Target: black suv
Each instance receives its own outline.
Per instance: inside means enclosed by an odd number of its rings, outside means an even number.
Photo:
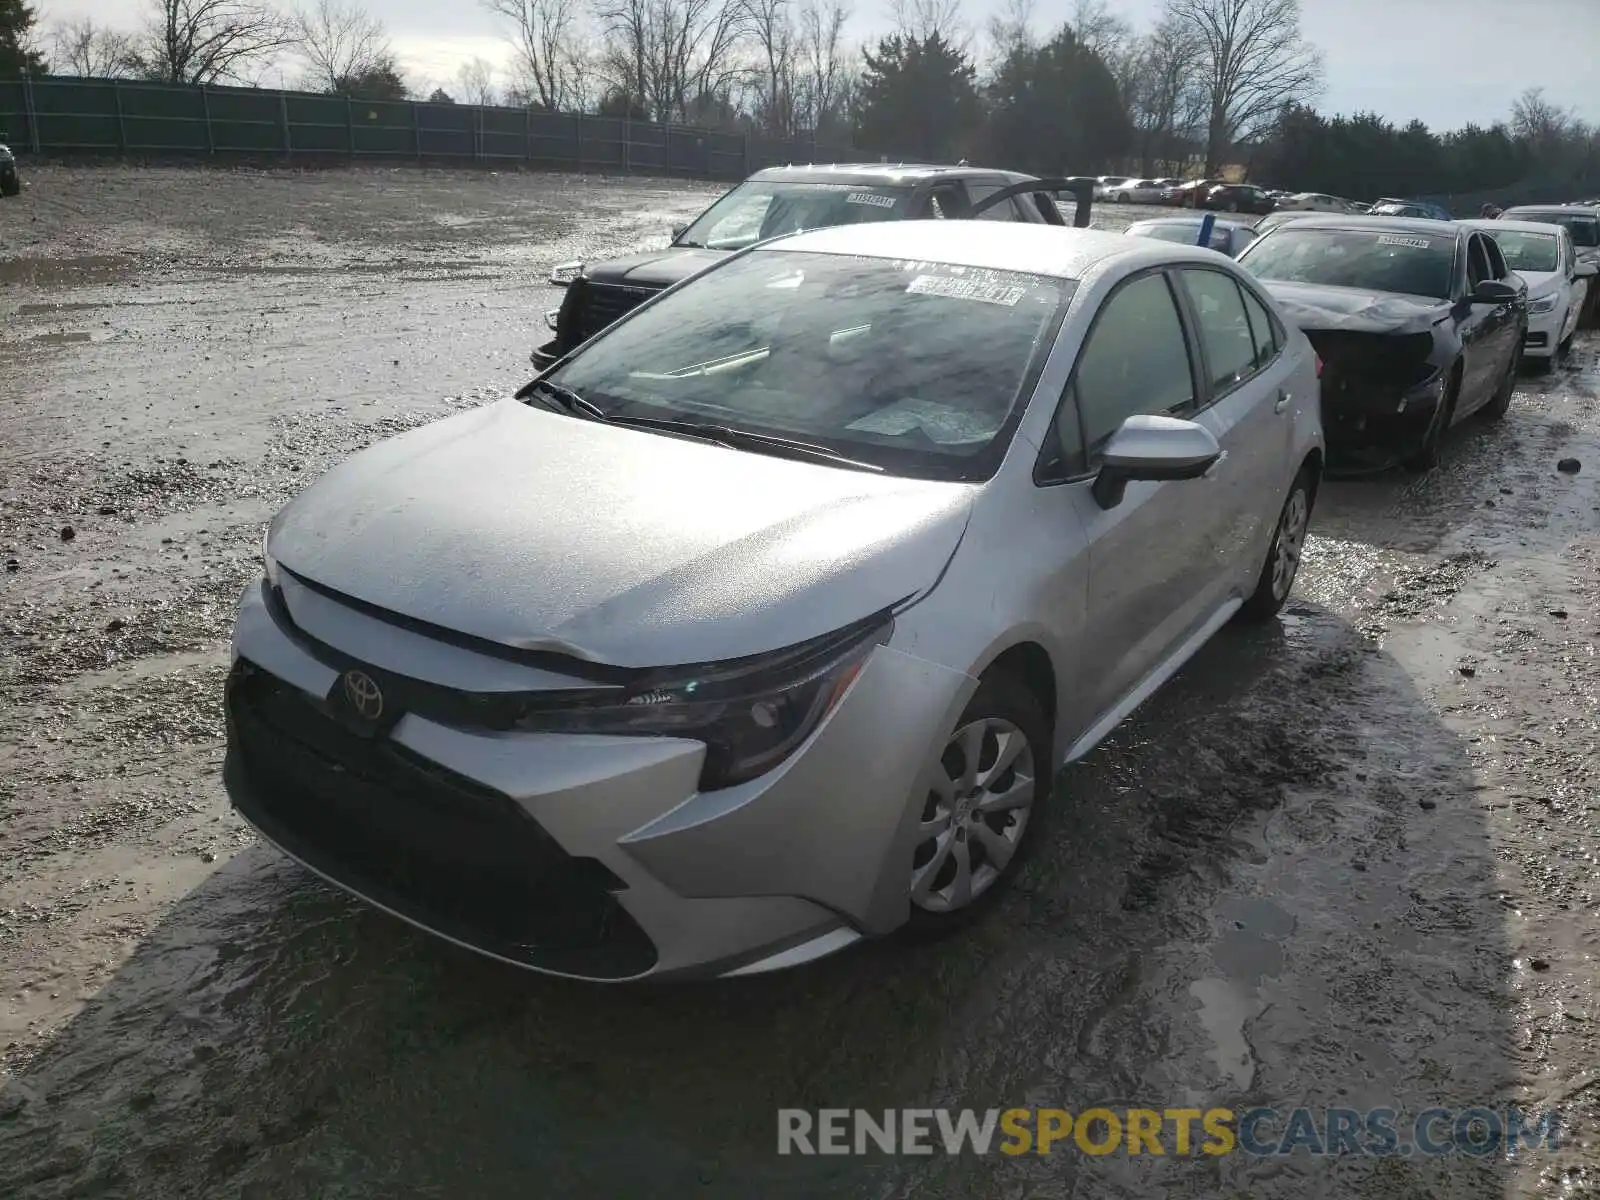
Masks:
[[[1082,227],[1089,223],[1094,181],[1086,178],[1044,179],[1019,173],[965,166],[844,164],[775,167],[758,172],[717,200],[694,221],[676,230],[668,247],[597,264],[569,263],[556,266],[549,281],[567,289],[560,308],[545,315],[555,337],[532,353],[532,362],[541,370],[659,292],[754,243],[801,230],[874,221],[917,219],[979,219],[1067,225],[1056,205],[1056,193],[1069,193],[1076,204],[1072,224]]]
[[[13,197],[19,194],[21,190],[20,178],[14,155],[5,143],[6,134],[0,130],[0,197]]]

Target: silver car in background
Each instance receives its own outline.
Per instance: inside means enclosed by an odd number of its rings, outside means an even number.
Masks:
[[[242,596],[227,687],[227,786],[240,813],[269,840],[332,882],[430,931],[515,965],[592,980],[751,974],[794,965],[902,927],[940,933],[977,914],[1022,863],[1062,765],[1087,753],[1233,616],[1272,617],[1291,589],[1324,458],[1313,350],[1256,284],[1215,252],[1106,233],[1005,223],[906,222],[815,231],[759,244],[648,302],[507,399],[401,435],[358,454],[316,481],[271,522],[263,578]]]

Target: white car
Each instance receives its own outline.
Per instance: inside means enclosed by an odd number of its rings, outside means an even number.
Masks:
[[[1298,193],[1279,200],[1277,207],[1279,211],[1296,211],[1345,214],[1357,211],[1352,203],[1341,198],[1319,193]]]
[[[1108,200],[1113,198],[1120,190],[1129,186],[1137,181],[1136,177],[1109,175],[1098,177],[1093,198],[1099,200]]]
[[[1109,193],[1108,198],[1117,203],[1130,204],[1160,204],[1164,189],[1160,180],[1143,178],[1129,180]]]
[[[1467,220],[1459,223],[1483,230],[1495,239],[1509,267],[1523,277],[1528,287],[1529,317],[1523,352],[1525,358],[1537,360],[1553,367],[1570,347],[1590,288],[1595,286],[1596,264],[1578,259],[1570,231],[1564,226],[1513,220]]]

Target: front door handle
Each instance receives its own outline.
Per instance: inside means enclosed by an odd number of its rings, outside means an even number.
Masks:
[[[1277,395],[1277,399],[1274,405],[1274,412],[1280,414],[1286,410],[1292,399],[1292,395],[1287,389],[1279,388]]]

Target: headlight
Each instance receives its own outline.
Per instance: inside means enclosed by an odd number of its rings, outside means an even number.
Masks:
[[[780,764],[801,745],[843,695],[874,648],[887,641],[894,625],[884,614],[818,639],[758,658],[653,672],[621,692],[590,693],[578,698],[542,697],[531,700],[515,723],[518,729],[541,732],[677,737],[703,742],[707,750],[699,786],[703,792],[726,787],[760,776]]]
[[[561,286],[567,286],[582,276],[585,264],[580,260],[556,265],[552,270],[549,277],[549,281],[552,285]]]
[[[1530,314],[1544,314],[1552,312],[1556,303],[1556,297],[1553,295],[1534,299],[1529,302],[1528,310]]]
[[[268,535],[264,533],[261,550],[265,579],[270,589],[277,589],[280,584],[280,574],[277,561],[269,554],[267,547]]]

